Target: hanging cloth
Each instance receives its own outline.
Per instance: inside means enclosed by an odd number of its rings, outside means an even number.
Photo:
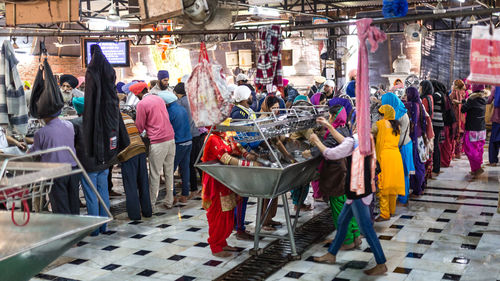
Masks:
[[[270,92],[273,86],[282,87],[283,85],[282,79],[283,75],[281,60],[281,51],[283,39],[281,33],[281,26],[277,25],[272,25],[259,28],[259,37],[260,41],[259,52],[259,58],[257,64],[257,69],[255,83],[257,87],[262,88],[266,87],[268,92]]]
[[[359,41],[358,58],[358,68],[356,82],[356,101],[357,121],[359,140],[359,146],[361,155],[368,155],[372,153],[370,142],[370,130],[371,126],[370,115],[370,102],[369,98],[370,94],[369,81],[369,71],[368,50],[366,44],[366,39],[370,40],[371,50],[372,54],[378,49],[378,44],[386,40],[386,34],[376,27],[369,26],[373,20],[368,18],[359,20],[356,23]]]
[[[4,40],[2,46],[0,56],[0,125],[7,126],[14,131],[22,135],[26,135],[28,122],[28,110],[24,90],[24,86],[20,78],[17,68],[18,61],[15,56],[14,50],[9,40]]]

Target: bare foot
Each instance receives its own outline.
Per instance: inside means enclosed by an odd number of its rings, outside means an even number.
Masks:
[[[387,272],[387,268],[385,264],[377,264],[376,266],[370,269],[364,271],[365,274],[368,275],[372,276],[377,275],[382,275],[386,273]]]
[[[487,165],[487,166],[491,166],[494,167],[498,165],[498,163],[490,163],[488,164]]]
[[[326,239],[321,243],[324,244],[328,244],[333,242],[333,239]]]
[[[378,216],[375,220],[375,222],[389,221],[391,219],[386,219],[380,216]]]
[[[340,248],[341,251],[345,251],[354,249],[356,247],[354,242],[350,244],[343,244]]]
[[[322,263],[333,264],[336,262],[336,256],[333,255],[329,253],[326,253],[326,254],[320,257],[315,257],[313,258],[314,262]]]
[[[357,238],[356,236],[354,243],[356,248],[360,246],[362,244],[362,240],[360,236],[358,236]]]
[[[223,250],[229,252],[237,252],[238,250],[238,249],[234,247],[227,245],[229,246],[224,247]]]
[[[225,251],[223,251],[216,253],[211,253],[216,257],[224,258],[229,257],[233,255],[229,252]]]

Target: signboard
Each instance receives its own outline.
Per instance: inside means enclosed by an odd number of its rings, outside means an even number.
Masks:
[[[323,29],[315,29],[313,32],[313,40],[327,40],[329,35],[328,31],[329,30],[325,28]],[[313,17],[312,24],[315,25],[324,24],[328,23],[328,19],[326,18],[317,17]]]
[[[115,41],[111,39],[103,40],[96,39],[92,39],[88,38],[82,40],[83,48],[84,52],[83,53],[84,65],[86,66],[90,63],[91,59],[91,46],[96,44],[100,46],[102,51],[104,55],[107,59],[110,64],[114,67],[126,67],[130,66],[130,56],[129,41]]]

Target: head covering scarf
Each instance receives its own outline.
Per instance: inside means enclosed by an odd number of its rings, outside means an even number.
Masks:
[[[472,84],[472,92],[479,92],[484,90],[485,89],[485,85],[483,84]]]
[[[30,88],[31,88],[31,85],[29,81],[24,81],[24,86]]]
[[[81,76],[76,79],[78,79],[78,83],[79,82],[77,87],[80,87],[82,84],[83,83],[85,82],[85,77],[83,76]]]
[[[408,103],[409,113],[411,121],[412,122],[416,124],[419,124],[423,134],[425,134],[426,130],[426,120],[423,114],[424,111],[422,103],[419,94],[418,90],[414,87],[410,87],[406,89],[406,94]],[[417,115],[419,115],[419,120],[417,120]]]
[[[308,102],[308,97],[304,95],[299,95],[294,99],[293,104],[295,104],[300,101],[304,101]]]
[[[84,108],[84,97],[73,97],[72,102],[73,106],[75,109],[78,115],[79,115],[83,114]]]
[[[395,120],[395,111],[393,107],[387,104],[384,104],[386,105],[382,105],[379,109],[379,112],[383,114],[384,116],[384,120]]]
[[[421,95],[424,96],[431,95],[434,93],[434,89],[432,83],[428,80],[423,80],[422,82],[421,80],[420,86],[422,87],[422,91]]]
[[[320,105],[321,100],[327,99],[326,98],[326,96],[322,93],[318,93],[314,94],[311,98],[311,103],[314,105]]]
[[[338,112],[332,124],[333,127],[336,128],[343,126],[345,126],[347,122],[347,115],[346,111],[344,107],[341,107],[341,108]]]
[[[123,89],[121,88],[126,84],[123,82],[118,82],[116,85],[117,93],[124,93]]]
[[[158,96],[162,98],[165,102],[167,104],[169,104],[175,102],[177,100],[177,96],[172,92],[167,90],[163,91],[160,91],[158,94]]]
[[[387,93],[382,96],[381,101],[382,101],[382,105],[390,105],[393,109],[395,112],[395,119],[398,120],[407,113],[407,110],[401,100],[393,93]]]
[[[350,115],[353,109],[352,105],[350,101],[344,98],[337,97],[333,97],[335,98],[330,99],[328,104],[329,106],[330,107],[334,105],[340,105],[344,107],[348,116]]]
[[[74,76],[69,74],[65,74],[60,77],[60,85],[61,85],[66,82],[73,88],[75,88],[77,87],[79,83],[78,79]]]

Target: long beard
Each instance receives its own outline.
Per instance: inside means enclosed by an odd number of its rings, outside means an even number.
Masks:
[[[169,87],[167,86],[169,85],[165,86],[161,83],[159,83],[159,87],[161,90],[165,90]]]

